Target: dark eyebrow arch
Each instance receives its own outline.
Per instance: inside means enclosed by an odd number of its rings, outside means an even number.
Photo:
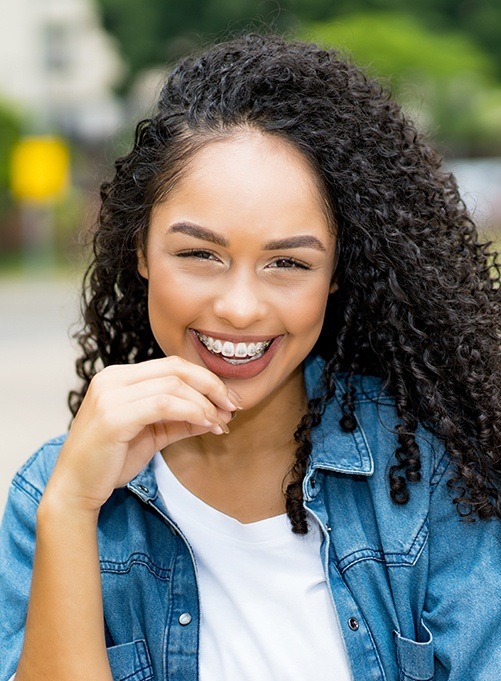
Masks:
[[[221,235],[207,228],[195,224],[182,222],[174,224],[169,228],[168,232],[173,233],[182,233],[198,239],[207,241],[226,248],[230,245],[228,240]],[[326,248],[318,238],[312,235],[300,235],[271,241],[264,244],[263,250],[277,250],[299,248],[305,247],[314,249],[325,252]]]
[[[211,242],[222,247],[229,247],[229,241],[224,237],[216,233],[211,230],[201,226],[182,222],[184,223],[176,223],[169,228],[168,232],[173,233],[181,233],[186,234],[195,238]]]
[[[313,248],[320,251],[325,252],[326,248],[318,238],[312,235],[299,235],[297,236],[285,238],[268,242],[264,246],[264,250],[277,250],[297,248],[305,247],[309,248]]]

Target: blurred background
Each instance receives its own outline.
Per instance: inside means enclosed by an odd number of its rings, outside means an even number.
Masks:
[[[249,30],[272,31],[314,40],[347,53],[390,88],[419,127],[434,141],[459,181],[465,198],[485,237],[501,243],[501,0],[183,0],[17,0],[2,3],[0,26],[0,425],[3,445],[0,455],[0,512],[4,504],[10,478],[25,459],[45,440],[67,429],[69,418],[65,395],[75,384],[73,366],[76,350],[70,336],[78,321],[78,288],[88,255],[88,236],[96,217],[99,184],[109,173],[113,159],[131,145],[133,123],[149,112],[157,95],[162,75],[174,59],[203,44]]]

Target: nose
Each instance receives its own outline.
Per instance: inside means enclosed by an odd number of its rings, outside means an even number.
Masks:
[[[238,272],[227,278],[223,277],[218,283],[218,290],[214,299],[213,308],[215,315],[219,318],[229,323],[232,327],[242,329],[250,327],[256,322],[264,320],[268,314],[268,306],[262,286],[262,282],[247,272]]]

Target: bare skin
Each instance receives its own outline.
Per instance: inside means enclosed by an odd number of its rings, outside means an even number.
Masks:
[[[329,227],[313,173],[304,159],[285,143],[252,132],[243,137],[209,145],[195,157],[190,171],[164,203],[154,209],[145,253],[138,252],[138,268],[149,284],[150,324],[167,357],[135,365],[108,367],[93,380],[62,449],[37,513],[37,544],[24,646],[15,681],[112,681],[106,653],[96,528],[100,509],[116,488],[125,485],[144,467],[157,451],[161,451],[174,474],[189,490],[214,507],[246,524],[285,512],[283,491],[294,455],[294,431],[307,406],[301,364],[318,338],[332,281],[335,240]],[[274,344],[259,359],[228,369],[220,357],[209,357],[210,370],[203,359],[209,355],[199,342],[202,329],[224,340],[248,342],[263,338]],[[219,365],[233,377],[217,375]],[[255,376],[248,373],[251,367],[263,367]]]
[[[179,358],[172,357],[133,366],[109,368],[95,377],[69,434],[40,504],[37,516],[37,544],[24,647],[16,677],[17,681],[56,681],[65,679],[107,681],[112,679],[106,653],[97,540],[98,511],[115,488],[125,484],[141,470],[155,452],[177,439],[207,432],[222,434],[224,425],[239,406],[237,397],[214,375]]]

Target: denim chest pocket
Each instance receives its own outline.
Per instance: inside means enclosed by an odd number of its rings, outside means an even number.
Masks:
[[[434,678],[434,658],[433,639],[431,634],[426,627],[422,624],[422,641],[416,641],[402,637],[398,632],[394,632],[398,666],[399,670],[399,681],[432,681]]]
[[[144,640],[137,640],[135,641],[111,647],[107,649],[108,658],[114,681],[147,681],[153,678],[153,670],[147,645]]]

